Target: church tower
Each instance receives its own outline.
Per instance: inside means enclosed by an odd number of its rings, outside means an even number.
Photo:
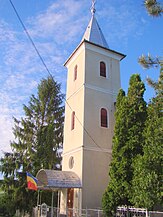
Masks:
[[[62,171],[72,171],[76,173],[80,179],[81,185],[81,189],[62,189],[60,206],[63,213],[66,208],[81,209],[95,209],[101,207],[102,196],[108,184],[108,173],[112,150],[112,140],[114,128],[114,117],[116,97],[120,87],[120,61],[126,56],[118,52],[110,49],[100,28],[95,16],[95,1],[93,1],[91,10],[92,16],[81,42],[65,63],[68,70],[66,99],[65,112],[64,135],[63,156]]]

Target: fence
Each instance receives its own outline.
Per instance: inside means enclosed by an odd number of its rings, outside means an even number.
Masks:
[[[132,207],[122,206],[124,207],[118,207],[117,210],[116,217],[148,217],[148,213],[147,209],[138,208]]]
[[[163,217],[163,212],[153,211],[149,211],[149,217]]]
[[[82,210],[74,209],[68,209],[66,210],[66,214],[60,214],[60,209],[58,208],[53,208],[53,209],[52,211],[51,207],[47,207],[47,214],[44,216],[49,217],[105,217],[105,216],[102,210],[96,209],[80,209]],[[34,217],[42,217],[41,214],[41,206],[39,206],[39,209],[35,208],[34,211]]]
[[[41,206],[39,206],[39,213],[36,207],[33,216],[36,217],[106,217],[102,210],[98,209],[80,209],[82,210],[74,209],[67,209],[66,214],[60,214],[60,209],[58,208],[53,208],[53,210],[51,210],[51,207],[47,207],[47,214],[42,216],[41,215]],[[153,211],[148,211],[145,209],[130,207],[118,207],[117,210],[116,217],[163,217],[163,212]]]
[[[155,211],[149,211],[146,209],[132,207],[128,207],[124,206],[122,207],[118,207],[117,210],[116,217],[163,217],[163,212]]]

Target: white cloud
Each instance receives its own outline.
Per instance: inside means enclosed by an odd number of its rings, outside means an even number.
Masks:
[[[5,20],[0,20],[0,42],[2,45],[5,41],[6,44],[8,42],[9,43],[15,40],[15,32],[11,29],[10,28],[9,24],[4,21]]]
[[[86,17],[82,15],[81,17],[81,8],[83,8],[86,1],[86,0],[81,1],[71,0],[62,1],[62,5],[59,0],[58,0],[50,6],[47,10],[35,17],[29,19],[29,22],[31,27],[30,32],[33,37],[38,37],[43,38],[48,37],[54,40],[56,44],[64,44],[67,42],[72,42],[79,34],[79,33],[83,32],[83,21]]]
[[[12,131],[13,122],[11,118],[8,117],[11,117],[7,115],[7,109],[5,108],[6,115],[2,115],[1,113],[0,120],[0,139],[1,137],[0,146],[0,156],[2,151],[5,152],[10,152],[11,150],[10,145],[10,141],[13,140],[13,136]]]
[[[0,110],[1,114],[0,121],[0,139],[1,137],[0,149],[4,146],[6,151],[9,147],[9,140],[12,140],[13,136],[11,130],[12,124],[13,126],[12,116],[19,117],[22,115],[22,104],[28,102],[31,94],[36,94],[37,86],[41,78],[48,76],[48,73],[42,64],[36,52],[24,32],[16,32],[8,23],[3,20],[0,20],[0,44],[1,48],[0,61],[1,61],[0,68]],[[89,9],[91,5],[91,1],[83,0],[79,1],[75,0],[69,0],[63,1],[57,0],[45,10],[35,16],[26,18],[25,24],[38,50],[45,62],[49,70],[58,82],[62,82],[62,89],[65,90],[66,76],[65,69],[62,67],[64,62],[80,41],[88,23],[90,16]],[[125,44],[131,35],[135,35],[137,31],[137,35],[141,35],[141,31],[146,22],[145,18],[141,17],[140,13],[129,0],[115,1],[110,1],[102,0],[97,6],[97,12],[96,17],[101,26],[109,45],[117,45],[117,42]],[[101,25],[105,20],[105,26]],[[119,4],[117,8],[117,3]]]

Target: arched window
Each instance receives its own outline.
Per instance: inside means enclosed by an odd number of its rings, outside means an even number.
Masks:
[[[74,70],[74,82],[77,78],[77,65],[75,65]]]
[[[107,128],[108,127],[108,123],[107,110],[104,108],[102,108],[101,111],[101,127],[106,127]]]
[[[71,129],[72,131],[75,127],[75,112],[73,110],[71,120]]]
[[[101,61],[100,64],[100,76],[105,77],[106,77],[106,64],[105,63]]]

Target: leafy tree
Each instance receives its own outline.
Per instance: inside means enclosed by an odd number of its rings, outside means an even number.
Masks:
[[[116,120],[114,132],[113,143],[112,159],[109,172],[110,180],[107,188],[104,194],[103,199],[103,208],[107,216],[114,216],[117,206],[122,205],[131,205],[131,200],[130,202],[132,184],[133,172],[133,163],[138,154],[142,154],[143,144],[143,137],[142,133],[143,131],[146,118],[146,104],[143,98],[145,87],[138,74],[133,74],[130,79],[130,84],[127,96],[125,96],[124,90],[120,90],[117,100],[115,116],[115,120]]]
[[[31,97],[28,106],[24,105],[23,107],[25,114],[25,116],[19,120],[14,117],[14,123],[13,132],[16,140],[10,143],[13,153],[5,153],[3,158],[1,160],[1,171],[4,175],[4,181],[3,188],[8,196],[8,200],[12,199],[15,209],[19,209],[21,211],[26,211],[30,212],[32,208],[36,202],[36,192],[30,191],[27,189],[26,178],[26,171],[31,172],[35,176],[39,169],[43,168],[50,169],[55,169],[60,164],[61,158],[58,153],[58,150],[62,148],[63,132],[63,116],[64,112],[63,101],[63,96],[60,92],[60,84],[56,83],[52,77],[48,77],[47,79],[43,79],[38,87],[38,92],[36,98],[33,94]]]
[[[1,217],[4,216],[13,217],[15,213],[15,210],[14,205],[11,200],[9,201],[7,196],[8,195],[5,194],[1,195],[0,200],[0,215]]]
[[[144,153],[143,156],[138,156],[135,162],[134,176],[133,183],[134,189],[132,197],[132,200],[135,206],[141,207],[145,207],[149,209],[154,209],[158,205],[163,203],[163,194],[162,196],[163,188],[163,179],[162,181],[163,173],[163,138],[162,134],[163,130],[163,113],[162,115],[163,109],[163,68],[161,68],[160,77],[158,82],[153,82],[152,85],[155,89],[157,95],[153,98],[148,107],[148,116],[144,132],[145,140],[145,144],[143,150]]]

